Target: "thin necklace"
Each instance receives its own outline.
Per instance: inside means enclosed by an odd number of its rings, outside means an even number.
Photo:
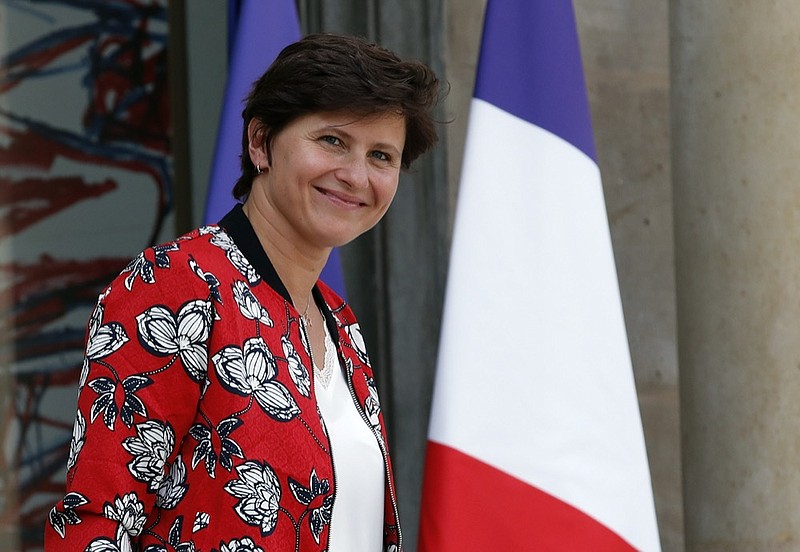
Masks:
[[[301,315],[301,320],[303,321],[304,325],[310,328],[312,324],[311,320],[308,317],[308,312],[312,295],[310,291],[307,301],[307,303],[303,312]]]
[[[306,306],[301,316],[301,321],[308,339],[309,339],[309,347],[310,357],[316,381],[320,383],[326,390],[329,386],[331,381],[336,360],[332,338],[326,324],[323,323],[324,337],[324,352],[322,366],[319,366],[314,357],[310,342],[310,336],[307,329],[313,325],[308,315],[311,299],[310,293]]]

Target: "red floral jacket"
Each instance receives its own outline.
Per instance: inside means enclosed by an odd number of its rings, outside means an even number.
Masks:
[[[308,346],[295,309],[239,205],[218,225],[203,227],[171,243],[144,250],[102,294],[90,319],[75,426],[67,462],[67,495],[51,510],[45,536],[45,550],[162,552],[325,551],[336,490],[329,440],[316,403]],[[336,294],[319,281],[313,295],[325,313],[354,399],[365,422],[372,428],[384,456],[386,470],[385,551],[399,551],[401,542],[396,500],[382,414],[361,333],[353,313]]]

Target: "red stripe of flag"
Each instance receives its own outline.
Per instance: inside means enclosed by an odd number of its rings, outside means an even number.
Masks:
[[[557,551],[628,552],[635,549],[618,535],[585,513],[547,493],[487,464],[448,446],[429,441],[426,458],[421,517],[419,552],[520,551]]]

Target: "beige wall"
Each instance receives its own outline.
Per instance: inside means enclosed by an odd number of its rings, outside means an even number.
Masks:
[[[794,0],[777,0],[761,3],[745,2],[674,0],[671,4],[671,55],[673,179],[675,213],[677,322],[681,372],[681,399],[686,545],[689,550],[703,552],[798,551],[800,488],[797,471],[800,380],[798,325],[800,318],[800,186],[800,143],[796,137],[800,122],[800,4]]]
[[[669,24],[668,3],[662,0],[574,0],[576,10],[599,162],[601,169],[622,298],[649,459],[662,546],[665,552],[684,550],[677,356],[670,148]]]

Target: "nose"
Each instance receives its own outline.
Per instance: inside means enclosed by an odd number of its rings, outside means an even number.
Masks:
[[[362,188],[367,186],[369,181],[369,169],[367,160],[355,155],[348,155],[343,159],[341,164],[336,173],[338,179],[352,188]]]

